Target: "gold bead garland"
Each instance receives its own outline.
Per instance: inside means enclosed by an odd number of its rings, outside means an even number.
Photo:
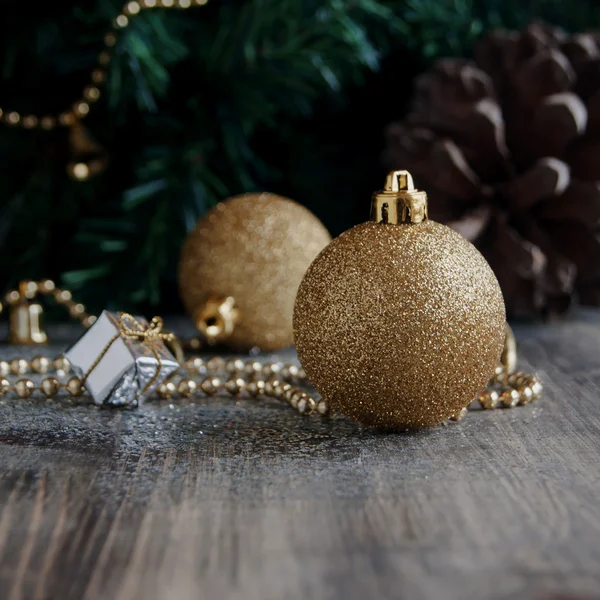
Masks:
[[[274,398],[288,403],[301,414],[317,413],[323,415],[329,414],[330,410],[327,400],[315,398],[305,391],[309,384],[303,370],[296,365],[275,362],[261,363],[253,359],[244,360],[235,359],[225,362],[222,357],[215,357],[205,360],[198,356],[192,356],[186,360],[178,374],[161,384],[158,389],[158,394],[162,399],[169,400],[178,398],[187,399],[198,395],[206,397],[221,395]],[[59,356],[52,361],[48,357],[38,356],[30,360],[19,358],[8,361],[0,361],[0,395],[13,394],[24,399],[37,393],[49,399],[61,394],[78,397],[86,393],[79,377],[73,376],[65,380],[71,369],[66,357]],[[505,371],[499,370],[490,383],[489,388],[482,392],[469,408],[480,407],[484,409],[507,408],[528,404],[541,396],[542,386],[537,376],[515,371],[507,377]],[[22,378],[12,383],[5,377],[30,373],[45,374],[55,370],[56,376],[45,377],[37,386],[30,378]],[[467,409],[462,409],[450,421],[460,421],[467,415]]]
[[[206,361],[196,355],[186,360],[178,375],[162,383],[157,390],[161,399],[170,400],[176,398],[186,399],[197,395],[208,397],[223,395],[272,398],[289,402],[300,414],[309,414],[317,409],[320,414],[327,414],[329,410],[325,400],[316,400],[298,386],[303,381],[304,373],[294,364],[284,365],[277,363],[259,363],[252,359],[246,361],[238,360],[226,362],[220,357],[215,357]],[[19,374],[35,373],[46,374],[51,370],[56,371],[56,376],[45,377],[39,384],[28,378],[21,378],[12,383],[4,377],[0,378],[0,397],[11,393],[25,400],[36,393],[46,398],[53,398],[62,394],[67,397],[78,397],[86,393],[80,377],[75,376],[65,379],[71,369],[66,357],[58,357],[53,361],[39,356],[29,360],[22,358],[17,359],[22,367]],[[12,362],[0,361],[0,371],[4,375],[15,374],[11,367]],[[45,367],[40,370],[41,363]],[[280,373],[285,375],[275,376]]]
[[[305,390],[312,388],[303,369],[297,365],[274,362],[263,363],[253,358],[246,359],[234,358],[227,360],[219,355],[207,359],[194,355],[187,358],[178,371],[158,387],[158,396],[164,400],[183,399],[224,395],[254,398],[270,398],[289,403],[298,413],[305,415],[312,414],[329,415],[331,411],[328,400],[314,397]],[[62,395],[66,397],[80,397],[87,393],[80,377],[71,375],[71,365],[64,356],[50,357],[40,355],[32,358],[16,357],[9,360],[0,360],[0,396],[13,395],[25,399],[35,396],[50,399]],[[510,365],[499,365],[486,389],[471,404],[469,408],[496,409],[528,404],[540,398],[542,393],[542,384],[537,376],[516,370]],[[70,291],[58,289],[50,279],[39,282],[25,282],[20,289],[24,289],[28,299],[39,293],[49,295],[68,308],[79,305],[83,308],[68,312],[88,328],[96,319],[87,313],[84,306],[74,302]],[[8,305],[20,301],[21,292],[10,291],[4,298]],[[468,411],[465,407],[449,420],[457,422],[463,420]],[[32,374],[47,375],[38,384],[24,375]],[[12,383],[9,378],[19,378]]]
[[[11,127],[21,127],[28,130],[35,129],[51,130],[57,127],[70,127],[87,116],[93,106],[101,97],[100,86],[105,82],[107,69],[112,57],[111,49],[116,45],[118,32],[125,30],[130,25],[130,19],[144,10],[158,8],[168,8],[185,9],[207,5],[208,0],[143,0],[139,1],[133,0],[125,4],[120,14],[114,19],[111,30],[104,37],[104,48],[98,55],[97,64],[90,74],[89,83],[84,86],[79,98],[67,109],[56,115],[44,115],[40,116],[29,114],[23,115],[17,111],[6,111],[0,107],[0,121]]]
[[[52,280],[47,279],[38,282],[34,281],[24,281],[19,285],[19,289],[9,291],[5,294],[4,303],[8,306],[15,305],[24,299],[29,300],[33,300],[39,295],[53,298],[57,304],[64,307],[72,318],[77,320],[87,329],[96,321],[96,317],[87,313],[85,306],[81,303],[73,301],[71,291],[58,288]],[[3,310],[3,305],[0,301],[0,315]]]

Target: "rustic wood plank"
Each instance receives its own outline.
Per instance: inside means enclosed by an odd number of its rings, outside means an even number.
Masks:
[[[480,600],[600,597],[600,313],[580,311],[571,321],[543,326],[517,326],[524,366],[534,365],[546,384],[546,397],[538,404],[513,410],[471,413],[463,423],[417,433],[389,435],[363,429],[341,418],[300,417],[279,404],[222,399],[186,404],[155,403],[135,412],[99,410],[88,404],[3,400],[0,423],[0,598],[15,600],[113,599],[117,600],[268,599],[322,598],[335,599],[392,598]],[[14,348],[3,347],[0,356],[14,352]]]

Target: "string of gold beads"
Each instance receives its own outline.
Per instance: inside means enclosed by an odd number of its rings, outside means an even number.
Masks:
[[[191,378],[182,378],[178,382],[170,380],[160,384],[158,391],[159,396],[163,399],[188,398],[198,395],[209,397],[214,395],[221,396],[227,394],[238,397],[263,397],[276,399],[288,403],[301,414],[310,414],[316,411],[324,416],[330,412],[326,400],[316,400],[300,387],[277,379],[259,379],[249,380],[242,377],[230,377],[225,380],[215,376],[205,376],[199,380]]]
[[[29,373],[46,374],[53,371],[63,375],[69,374],[71,366],[68,360],[63,356],[58,356],[52,359],[45,356],[37,356],[31,359],[19,358],[14,358],[9,361],[5,360],[0,360],[0,376],[5,377],[11,375],[24,375]]]
[[[159,385],[157,392],[162,399],[188,398],[198,395],[209,396],[224,395],[274,398],[288,403],[301,414],[315,413],[326,415],[330,413],[330,407],[325,399],[316,399],[306,392],[310,384],[303,369],[297,365],[274,362],[263,363],[254,359],[227,359],[217,356],[205,359],[199,356],[190,356],[173,376]],[[72,369],[69,361],[63,356],[54,357],[37,356],[31,359],[16,357],[10,360],[0,360],[0,397],[11,393],[26,399],[37,392],[48,399],[63,394],[78,397],[87,392],[79,377],[75,376],[66,379]],[[484,409],[510,408],[528,404],[540,398],[543,389],[538,376],[519,371],[509,373],[504,366],[498,366],[493,377],[486,388],[471,404],[470,408],[480,407]],[[72,317],[78,320],[88,329],[95,321],[97,317],[88,314],[83,304],[74,302],[70,291],[58,288],[52,280],[21,282],[18,289],[8,292],[3,299],[7,305],[16,304],[25,299],[30,300],[40,295],[53,297],[58,304],[64,306]],[[53,372],[57,375],[42,379],[39,384],[22,376],[30,373],[44,375]],[[463,408],[449,420],[462,421],[467,414],[467,408]],[[12,384],[6,377],[20,376],[23,377]],[[195,339],[197,348],[201,345],[201,340]]]
[[[232,359],[228,361],[217,356],[205,360],[197,355],[186,360],[181,370],[173,377],[159,385],[157,392],[162,399],[190,398],[196,396],[210,397],[228,395],[240,397],[266,397],[289,403],[300,414],[330,414],[330,408],[326,400],[313,398],[305,389],[307,385],[306,376],[302,368],[296,365],[273,362],[262,363],[255,360]],[[45,378],[37,386],[31,379],[23,378],[12,384],[5,377],[11,375],[22,375],[28,373],[46,374],[53,370],[62,378],[69,374],[71,367],[67,359],[61,356],[54,359],[38,355],[32,359],[16,358],[9,361],[0,361],[0,397],[10,392],[21,398],[28,398],[37,392],[49,399],[62,394],[78,397],[86,392],[79,377],[74,376],[65,381],[52,377]],[[522,372],[516,372],[505,377],[497,375],[473,403],[485,409],[509,408],[530,403],[541,396],[542,388],[540,381],[536,376]],[[465,407],[450,419],[461,422],[468,413]],[[499,379],[503,387],[496,389]]]
[[[55,377],[48,377],[43,379],[38,385],[30,379],[24,378],[12,383],[6,378],[0,378],[0,397],[12,393],[23,399],[28,398],[36,392],[40,393],[47,398],[53,398],[63,393],[68,396],[77,397],[81,396],[85,391],[82,385],[79,377],[74,376],[64,383]]]
[[[535,375],[519,371],[519,372],[508,373],[499,365],[494,376],[486,388],[471,404],[470,408],[480,407],[486,410],[491,410],[501,408],[513,408],[520,405],[526,405],[541,398],[543,387],[539,378]],[[449,420],[456,421],[462,421],[467,414],[467,408],[463,408]]]
[[[85,328],[89,328],[96,320],[96,317],[87,313],[85,305],[74,301],[72,297],[72,293],[68,290],[58,288],[52,280],[48,279],[40,281],[22,281],[17,289],[7,292],[4,297],[4,303],[8,306],[16,305],[24,300],[33,300],[39,295],[53,298],[57,304],[64,307],[72,318],[78,320]],[[3,307],[2,301],[0,304],[0,313],[2,313]]]
[[[493,409],[501,407],[508,408],[512,408],[518,405],[526,405],[540,398],[542,394],[543,388],[538,376],[523,372],[516,372],[508,374],[504,372],[499,368],[487,389],[481,393],[476,402],[484,409]]]
[[[65,381],[58,380],[63,379],[71,372],[71,366],[68,360],[62,356],[58,356],[53,359],[45,356],[37,356],[29,360],[24,358],[15,358],[8,361],[4,360],[0,361],[0,397],[12,393],[21,398],[28,398],[37,391],[47,398],[52,398],[63,392],[74,397],[80,396],[84,390],[79,377],[74,376]],[[29,378],[21,378],[12,384],[6,377],[13,375],[23,375],[28,373],[47,374],[54,371],[58,377],[46,377],[37,384]]]
[[[112,57],[112,50],[115,46],[117,41],[117,33],[124,30],[129,26],[131,17],[138,14],[144,10],[158,8],[167,8],[186,9],[206,5],[209,0],[134,0],[126,3],[119,14],[112,23],[112,30],[106,33],[104,40],[104,48],[98,55],[96,65],[90,74],[88,83],[84,87],[78,99],[68,108],[57,115],[41,115],[23,114],[17,111],[7,111],[0,108],[0,122],[13,127],[21,127],[25,129],[36,129],[51,130],[58,126],[70,127],[77,121],[84,119],[89,113],[92,107],[101,97],[101,85],[105,82],[107,69]]]
[[[161,383],[158,388],[158,395],[163,399],[189,398],[196,395],[209,396],[224,395],[273,398],[288,403],[301,414],[309,414],[315,411],[322,415],[330,413],[326,400],[316,400],[298,385],[305,376],[302,369],[293,364],[263,363],[253,360],[242,361],[238,359],[227,362],[220,357],[214,357],[206,361],[199,357],[193,357],[185,362],[182,371],[195,376],[191,377],[179,375]],[[79,376],[73,376],[64,382],[55,377],[46,377],[37,385],[32,379],[22,378],[12,384],[5,376],[31,373],[46,374],[54,370],[62,379],[71,372],[71,366],[68,360],[61,355],[53,360],[43,356],[37,356],[30,360],[23,358],[16,358],[9,361],[0,361],[0,397],[11,393],[23,399],[31,397],[36,392],[47,398],[52,398],[63,394],[77,398],[86,392]],[[228,378],[221,378],[216,375],[225,372]]]
[[[262,397],[272,398],[288,403],[301,414],[310,414],[316,412],[326,416],[330,411],[328,403],[324,399],[316,400],[299,385],[307,385],[306,376],[302,368],[296,365],[273,362],[262,363],[255,360],[231,359],[227,361],[221,357],[216,356],[205,360],[198,356],[193,356],[185,361],[182,369],[193,377],[183,377],[177,382],[170,380],[162,383],[157,391],[161,397],[166,399],[174,397],[191,397],[197,392],[208,396],[229,394],[233,396]],[[205,375],[200,381],[194,379],[198,375]],[[216,374],[225,374],[226,378],[217,377]]]

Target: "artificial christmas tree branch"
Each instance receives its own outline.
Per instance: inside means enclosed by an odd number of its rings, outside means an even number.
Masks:
[[[6,155],[4,198],[5,237],[0,239],[1,246],[14,248],[23,259],[18,277],[37,274],[40,264],[49,266],[43,255],[52,255],[53,276],[59,264],[65,280],[93,304],[159,302],[159,291],[183,236],[204,211],[228,193],[256,188],[259,180],[268,180],[273,171],[255,152],[252,139],[259,128],[276,129],[281,118],[308,116],[317,97],[338,95],[345,83],[358,80],[362,69],[375,67],[378,55],[374,42],[385,28],[389,36],[397,20],[382,2],[316,2],[256,0],[243,3],[219,2],[198,10],[180,11],[143,10],[128,17],[128,25],[115,42],[104,96],[86,118],[91,147],[111,161],[108,171],[85,183],[68,181],[60,172],[75,161],[67,139],[59,132],[4,128],[0,133],[0,144],[23,149],[22,155]],[[31,116],[39,110],[31,96],[22,97],[19,88],[20,70],[10,71],[15,78],[1,96],[3,106],[23,106],[22,113]],[[96,30],[104,17],[103,2],[84,15],[77,7],[73,11],[79,21],[92,20]],[[35,221],[29,216],[30,208],[51,202],[54,222]],[[22,184],[33,176],[47,187],[43,197],[29,196]],[[35,252],[38,265],[24,259],[33,234],[41,241]],[[60,103],[50,93],[43,100],[51,107]],[[54,71],[66,68],[61,57],[55,58]],[[367,30],[380,29],[372,42]],[[3,279],[16,268],[4,269]]]

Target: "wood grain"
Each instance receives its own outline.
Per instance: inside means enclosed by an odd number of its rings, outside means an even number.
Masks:
[[[100,410],[87,404],[3,400],[0,413],[0,598],[10,600],[186,600],[211,599],[252,600],[409,598],[419,600],[600,598],[600,313],[582,311],[569,321],[549,326],[517,326],[523,366],[534,366],[545,382],[546,394],[540,403],[520,409],[470,413],[465,422],[418,433],[390,435],[362,429],[343,419],[300,417],[286,407],[262,402],[221,399],[178,405],[155,403],[135,412]],[[0,356],[11,355],[16,349],[3,347]]]

